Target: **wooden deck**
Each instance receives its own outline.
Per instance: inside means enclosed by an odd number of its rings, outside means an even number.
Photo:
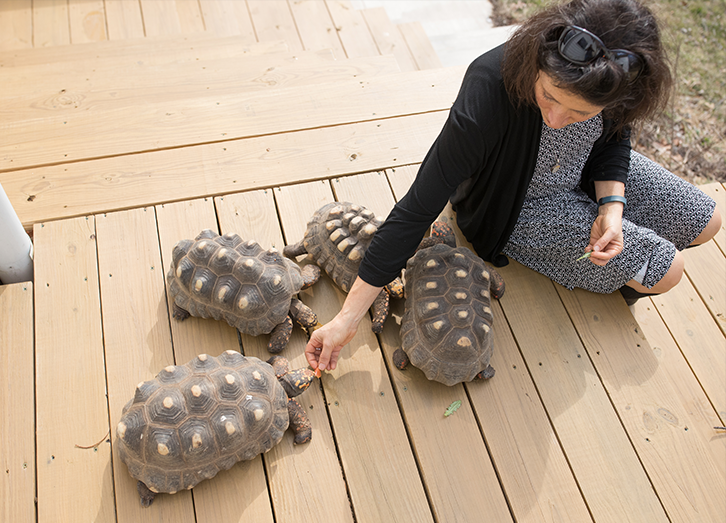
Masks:
[[[295,448],[289,435],[266,455],[239,464],[189,492],[160,496],[150,509],[140,507],[134,483],[115,451],[115,425],[136,384],[169,365],[230,349],[266,359],[266,337],[241,336],[225,323],[192,318],[180,324],[170,318],[164,278],[173,244],[206,228],[231,231],[277,249],[302,237],[307,219],[323,203],[335,200],[357,201],[384,216],[407,189],[456,96],[464,68],[442,68],[418,23],[392,25],[383,8],[354,10],[348,1],[204,0],[13,0],[0,2],[0,180],[25,226],[34,231],[35,282],[0,286],[0,460],[0,522],[346,522],[355,523],[422,522],[723,523],[726,519],[726,432],[713,429],[726,423],[726,231],[707,245],[685,251],[687,275],[675,290],[628,308],[620,296],[566,290],[515,262],[502,269],[508,291],[495,305],[493,380],[449,387],[427,381],[417,369],[400,372],[391,365],[403,305],[399,302],[380,337],[364,323],[337,366],[300,398],[313,422],[312,442]],[[301,296],[325,323],[337,312],[345,297],[326,277]],[[304,334],[297,330],[283,355],[304,366]],[[714,183],[703,188],[726,210],[726,188]],[[455,399],[464,403],[453,416],[442,415]]]

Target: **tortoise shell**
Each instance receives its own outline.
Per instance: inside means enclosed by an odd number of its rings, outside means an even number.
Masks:
[[[449,385],[470,381],[483,371],[488,374],[494,370],[488,365],[492,353],[491,334],[492,316],[489,270],[482,260],[465,247],[454,248],[443,243],[419,251],[407,262],[405,287],[406,303],[400,331],[403,349],[413,365],[422,370],[428,379]]]
[[[374,235],[385,220],[363,206],[347,202],[332,202],[318,209],[307,224],[306,232],[302,241],[306,251],[313,257],[315,263],[323,269],[343,291],[348,292],[356,279],[361,261]]]
[[[205,318],[223,319],[242,332],[254,336],[269,333],[287,318],[292,298],[304,285],[301,269],[275,249],[264,250],[255,240],[244,241],[238,234],[219,235],[211,230],[205,230],[193,240],[181,240],[173,249],[171,267],[167,275],[171,297],[176,305],[193,316]]]
[[[121,459],[127,466],[130,474],[154,492],[172,493],[192,487],[243,460],[248,460],[268,450],[280,441],[289,424],[288,396],[269,364],[253,357],[245,357],[235,351],[227,351],[216,358],[202,354],[185,365],[165,367],[154,379],[138,385],[133,398],[125,407],[116,429],[117,441]]]

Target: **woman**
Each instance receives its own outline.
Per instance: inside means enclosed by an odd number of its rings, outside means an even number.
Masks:
[[[634,0],[575,0],[563,5],[551,6],[525,22],[505,44],[477,58],[468,69],[445,126],[422,163],[412,187],[392,211],[369,247],[356,280],[338,316],[313,334],[305,350],[313,369],[335,370],[340,350],[349,342],[381,287],[397,276],[431,224],[450,200],[457,215],[457,223],[480,257],[498,266],[506,265],[508,256],[571,289],[577,287],[604,294],[619,290],[630,304],[640,296],[666,292],[678,283],[683,273],[682,249],[708,241],[720,229],[721,219],[714,201],[695,187],[630,149],[630,125],[654,114],[665,105],[672,81],[655,18],[649,10]]]

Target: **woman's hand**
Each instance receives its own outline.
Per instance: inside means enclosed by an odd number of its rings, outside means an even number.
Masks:
[[[623,205],[617,201],[600,206],[598,211],[598,215],[593,224],[591,229],[590,242],[584,251],[591,252],[590,259],[594,264],[601,266],[606,266],[607,262],[622,251],[624,244],[622,228],[622,221]]]
[[[370,285],[358,277],[354,283],[339,313],[327,324],[314,331],[305,348],[305,355],[310,365],[319,376],[319,371],[332,370],[336,368],[340,352],[345,345],[350,342],[357,331],[358,325],[380,292],[382,288]]]

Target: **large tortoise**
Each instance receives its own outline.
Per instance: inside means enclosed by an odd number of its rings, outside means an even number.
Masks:
[[[292,258],[307,253],[311,255],[315,263],[321,267],[344,292],[349,292],[357,276],[360,264],[371,241],[384,219],[363,206],[347,202],[332,202],[318,209],[310,219],[303,239],[297,243],[283,247],[283,255]],[[373,317],[372,330],[376,333],[380,333],[390,310],[389,304],[390,296],[403,297],[403,289],[401,280],[397,278],[383,288],[373,304]]]
[[[407,263],[405,275],[405,308],[400,331],[402,346],[393,353],[394,365],[403,370],[410,363],[422,370],[428,379],[449,385],[492,377],[495,371],[489,363],[492,352],[491,336],[492,314],[490,298],[503,296],[504,284],[500,275],[467,248],[451,246],[452,242],[443,238],[441,243],[420,249]],[[449,227],[438,222],[433,228],[437,233]],[[430,245],[438,240],[433,236],[423,245]]]
[[[312,430],[305,411],[293,397],[307,389],[315,376],[310,369],[288,370],[287,359],[275,355],[266,363],[254,357],[246,357],[230,349],[217,357],[202,354],[183,366],[167,366],[154,379],[138,384],[134,396],[124,408],[121,419],[116,428],[116,438],[121,460],[127,465],[130,475],[138,480],[137,487],[143,506],[149,506],[157,493],[172,493],[192,487],[243,460],[249,460],[270,449],[280,441],[289,425],[295,433],[294,444],[310,441]]]
[[[302,289],[307,288],[318,280],[321,269],[312,265],[303,269],[284,257],[275,249],[264,250],[255,240],[244,241],[238,234],[226,234],[222,236],[211,230],[204,230],[193,240],[183,240],[177,243],[173,250],[171,267],[167,275],[170,293],[173,303],[173,318],[182,321],[190,316],[205,318],[223,319],[241,332],[254,336],[271,333],[268,349],[273,354],[283,350],[289,340],[294,320],[307,330],[317,326],[317,319],[314,313],[294,296]]]

